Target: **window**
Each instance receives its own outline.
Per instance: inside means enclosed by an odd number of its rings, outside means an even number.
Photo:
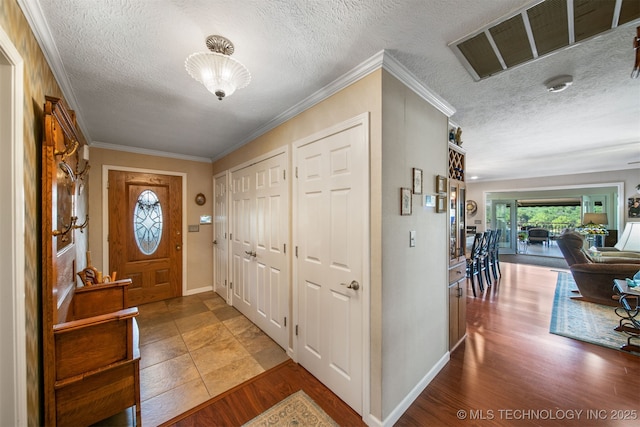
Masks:
[[[146,255],[151,255],[156,251],[161,241],[163,228],[163,218],[161,206],[157,194],[150,190],[144,190],[138,198],[136,206],[134,210],[133,218],[134,234],[136,243],[141,252]]]

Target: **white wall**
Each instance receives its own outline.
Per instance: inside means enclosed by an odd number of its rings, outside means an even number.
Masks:
[[[424,195],[413,195],[413,212],[411,216],[400,216],[400,187],[412,187],[412,167],[423,169],[423,193],[435,194],[435,175],[448,175],[447,117],[389,74],[383,72],[382,121],[383,146],[382,150],[382,249],[382,363],[383,419],[387,419],[391,413],[423,378],[429,374],[448,351],[447,252],[447,215],[422,206]],[[409,232],[416,230],[416,247],[409,247]]]

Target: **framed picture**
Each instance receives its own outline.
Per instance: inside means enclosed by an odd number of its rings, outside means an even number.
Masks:
[[[413,194],[422,194],[423,190],[423,173],[422,169],[414,168],[413,169]]]
[[[437,175],[436,180],[436,192],[439,193],[445,193],[447,190],[447,179],[446,177],[441,175]]]
[[[401,204],[400,209],[400,215],[412,215],[412,190],[409,188],[400,188],[400,200]]]
[[[436,212],[441,213],[446,211],[446,197],[441,195],[437,195],[436,198]]]
[[[631,218],[640,218],[640,197],[636,198],[629,198],[628,201],[628,217]]]
[[[436,206],[436,196],[434,195],[426,195],[425,198],[425,207],[430,207],[432,208]]]

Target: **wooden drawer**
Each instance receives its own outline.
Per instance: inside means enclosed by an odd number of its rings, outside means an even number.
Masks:
[[[449,284],[455,283],[456,282],[466,277],[466,262],[465,262],[450,267],[449,272]]]

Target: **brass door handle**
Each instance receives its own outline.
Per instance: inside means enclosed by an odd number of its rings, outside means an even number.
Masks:
[[[179,251],[181,250],[181,246],[180,244],[176,244],[175,249],[177,250],[175,251]]]
[[[341,283],[342,286],[346,286],[349,289],[358,290],[360,286],[358,282],[354,280],[349,284],[348,285],[345,283]]]

